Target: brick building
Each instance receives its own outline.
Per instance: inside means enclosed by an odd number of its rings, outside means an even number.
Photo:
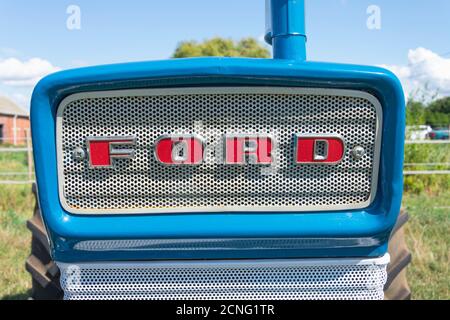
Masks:
[[[30,128],[30,124],[29,115],[26,111],[19,107],[12,101],[4,97],[0,97],[0,144],[24,145],[26,144],[27,132]]]

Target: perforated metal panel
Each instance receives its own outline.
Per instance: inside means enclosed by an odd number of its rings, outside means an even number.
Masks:
[[[215,238],[217,239],[140,239],[118,240],[90,240],[77,242],[74,246],[74,250],[88,251],[95,252],[120,250],[127,251],[136,251],[159,252],[194,251],[197,253],[201,251],[244,251],[249,250],[256,251],[281,250],[318,249],[330,248],[334,249],[339,248],[355,248],[375,246],[380,244],[379,239],[369,238],[261,238],[241,239],[237,238],[225,239]]]
[[[160,263],[156,262],[138,263],[68,264],[58,264],[61,270],[61,283],[66,299],[207,299],[213,300],[252,299],[260,300],[271,299],[384,299],[383,288],[387,278],[386,269],[389,259],[388,255],[379,259],[359,260],[278,260],[183,262]]]
[[[367,207],[373,199],[376,189],[382,115],[380,104],[373,96],[363,92],[339,90],[281,88],[189,88],[182,89],[113,91],[73,95],[62,102],[58,111],[57,129],[58,139],[60,196],[65,209],[74,213],[142,213],[208,211],[309,211],[352,209]],[[276,139],[275,165],[269,168],[257,166],[227,166],[223,164],[221,152],[222,141],[224,134],[268,134]],[[200,167],[168,167],[157,162],[153,153],[154,142],[161,136],[166,135],[198,134],[207,140],[206,160]],[[102,137],[106,136],[136,136],[136,159],[116,159],[116,169],[89,169],[87,160],[79,162],[72,155],[75,148],[86,148],[86,137]],[[343,137],[346,147],[343,161],[336,165],[295,165],[293,159],[295,134],[336,134]],[[366,152],[362,159],[356,161],[350,153],[355,146],[363,146]]]

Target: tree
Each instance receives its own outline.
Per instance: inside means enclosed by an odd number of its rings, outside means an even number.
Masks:
[[[201,57],[213,56],[234,57],[270,58],[270,54],[269,50],[258,43],[258,41],[253,38],[245,38],[237,42],[230,39],[225,39],[217,37],[205,41],[201,43],[194,41],[186,41],[179,43],[172,58]]]
[[[448,127],[450,124],[450,97],[449,97],[427,102],[415,100],[410,99],[407,104],[406,111],[406,121],[407,125],[420,125],[425,124],[429,125],[433,127]]]
[[[426,123],[435,128],[447,128],[450,124],[450,114],[435,112],[431,112],[430,110],[426,110]]]
[[[406,106],[406,124],[410,126],[415,125],[420,125],[425,124],[426,120],[426,111],[424,103],[418,101],[410,100],[409,100]]]
[[[434,101],[429,104],[426,110],[426,120],[427,124],[429,124],[434,127],[448,127],[450,124],[450,97],[445,97],[447,98],[442,98]]]
[[[450,97],[446,97],[446,98],[439,99],[433,102],[429,105],[429,110],[432,112],[447,114],[449,114],[450,116]]]

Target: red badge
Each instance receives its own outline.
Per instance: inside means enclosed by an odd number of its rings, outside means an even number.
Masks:
[[[129,145],[134,146],[136,142],[136,137],[87,137],[86,140],[89,156],[89,168],[114,168],[114,159],[130,159],[134,158],[135,154],[134,150],[127,149],[121,148],[116,148],[119,146],[127,146]]]
[[[158,139],[155,144],[155,158],[161,163],[167,165],[199,165],[203,163],[205,148],[204,140],[200,137],[195,135],[175,135],[169,136],[164,136]]]
[[[337,164],[342,161],[345,153],[345,144],[343,139],[337,135],[307,135],[297,134],[295,137],[295,145],[294,162],[297,164]]]
[[[273,163],[273,157],[272,152],[275,146],[275,141],[270,136],[264,135],[247,135],[243,134],[241,135],[225,135],[224,148],[224,163],[230,165],[243,165],[247,164],[264,165],[269,165]]]

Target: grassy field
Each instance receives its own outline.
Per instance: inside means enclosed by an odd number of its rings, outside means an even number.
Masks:
[[[27,174],[28,170],[27,161],[28,157],[26,152],[0,152],[0,180],[18,181],[19,180],[28,180],[28,176]]]
[[[407,165],[404,169],[408,171],[427,170],[448,170],[450,161],[450,144],[411,144],[405,146],[405,164],[415,164],[412,166]],[[450,190],[450,179],[448,175],[422,175],[420,176],[407,176],[405,179],[405,191],[408,192],[417,194],[422,193],[438,193],[444,190]],[[421,165],[421,164],[434,164],[436,165]]]
[[[0,299],[22,299],[28,297],[31,285],[30,276],[25,272],[24,263],[29,253],[30,247],[31,236],[25,225],[27,219],[29,219],[32,215],[35,200],[32,195],[30,185],[0,185]]]
[[[407,239],[408,245],[413,254],[413,263],[408,270],[408,276],[414,299],[450,299],[450,281],[449,262],[450,248],[450,178],[446,176],[412,176],[405,179],[406,194],[404,198],[404,206],[410,214],[410,221],[407,226]],[[0,299],[25,299],[29,297],[31,284],[30,278],[24,267],[25,261],[29,253],[31,236],[25,225],[26,220],[31,217],[34,205],[30,185],[0,185]],[[417,146],[406,146],[406,163],[438,162],[450,162],[448,145],[444,146],[423,146],[419,151]],[[0,153],[0,173],[13,172],[27,172],[27,158],[26,153]],[[26,180],[28,176],[0,176],[0,180]],[[410,170],[431,169],[417,167]],[[438,167],[432,169],[447,169]]]
[[[407,243],[413,255],[413,261],[408,270],[408,278],[413,294],[413,299],[450,299],[450,272],[449,268],[450,262],[450,192],[448,191],[434,196],[423,195],[405,195],[403,203],[410,215],[410,220],[406,227]]]
[[[407,228],[407,237],[408,245],[413,254],[413,263],[408,272],[408,276],[414,299],[450,299],[450,275],[449,271],[450,237],[450,191],[436,196],[418,195],[405,195],[404,204],[410,214],[411,218]],[[23,299],[28,297],[31,284],[30,278],[24,267],[24,263],[29,253],[30,234],[25,225],[26,220],[31,217],[34,204],[30,186],[0,186],[0,299]]]

